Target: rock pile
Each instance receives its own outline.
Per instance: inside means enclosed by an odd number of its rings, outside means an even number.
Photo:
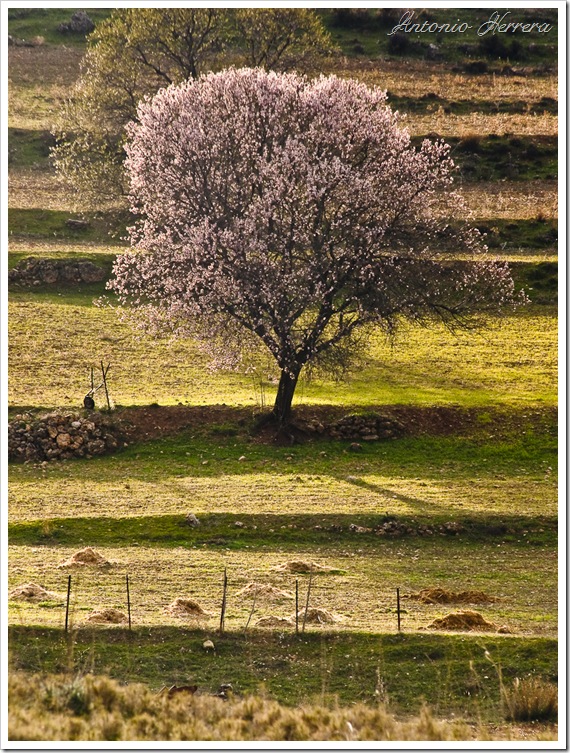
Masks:
[[[95,26],[91,19],[85,11],[81,10],[74,13],[71,17],[70,21],[59,24],[57,28],[58,32],[62,33],[87,34],[94,30]]]
[[[403,425],[394,419],[376,414],[352,414],[343,417],[330,426],[328,432],[332,438],[339,439],[370,441],[374,441],[384,439],[391,439],[400,436],[403,432]]]
[[[70,260],[29,257],[19,262],[7,275],[10,283],[26,286],[37,286],[44,284],[67,283],[67,284],[82,283],[92,284],[106,280],[106,271],[102,268],[85,259]]]
[[[123,445],[120,429],[107,418],[97,413],[91,413],[86,416],[75,413],[60,413],[54,412],[38,418],[27,414],[18,414],[8,425],[8,454],[9,460],[45,461],[59,459],[68,459],[76,457],[90,457],[114,451]]]

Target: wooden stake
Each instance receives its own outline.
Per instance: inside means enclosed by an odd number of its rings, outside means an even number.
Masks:
[[[130,597],[129,580],[129,576],[130,575],[126,574],[126,583],[127,599],[128,613],[128,617],[129,631],[131,631],[131,610]]]
[[[107,373],[110,367],[109,363],[105,370],[102,360],[100,363],[101,367],[103,381],[107,402],[109,411],[111,411],[111,407],[109,395],[106,378]]]
[[[71,580],[71,575],[69,575],[68,578],[67,599],[66,604],[65,629],[66,634],[68,631],[69,605],[70,605]]]
[[[305,611],[303,619],[302,630],[303,634],[305,632],[305,628],[306,622],[309,603],[311,588],[313,571],[311,568],[310,574],[306,602]]]
[[[401,630],[401,623],[400,602],[400,589],[398,588],[396,589],[397,599],[397,614],[398,628],[398,632],[402,631]]]
[[[299,619],[298,615],[299,605],[299,582],[297,578],[296,582],[295,595],[295,606],[296,604],[295,612],[296,634],[297,636],[299,633]]]
[[[223,594],[221,610],[220,625],[220,634],[223,634],[224,628],[224,623],[226,607],[227,582],[227,570],[225,567],[224,571],[223,588]]]
[[[92,394],[94,390],[94,370],[92,366],[91,368],[91,390]]]
[[[254,592],[254,596],[252,606],[246,625],[245,624],[244,632],[246,632],[254,612],[256,603],[257,594],[257,590]]]

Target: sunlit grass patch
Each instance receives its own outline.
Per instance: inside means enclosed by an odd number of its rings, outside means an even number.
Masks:
[[[409,60],[403,61],[382,61],[382,65],[358,61],[354,61],[350,67],[343,68],[337,64],[329,71],[344,77],[355,77],[367,84],[381,87],[399,96],[418,97],[430,92],[446,99],[463,100],[483,100],[524,99],[529,102],[547,97],[556,99],[558,94],[558,80],[556,75],[534,76],[503,76],[490,74],[474,75],[451,71],[449,65],[430,63],[425,60]]]
[[[436,586],[455,591],[481,589],[499,601],[477,608],[492,624],[505,625],[516,634],[556,635],[557,557],[554,547],[512,543],[494,538],[482,543],[438,536],[393,540],[381,538],[374,544],[359,544],[358,533],[351,540],[333,541],[305,548],[280,547],[278,537],[273,545],[237,549],[211,544],[148,547],[142,544],[118,547],[94,546],[112,566],[60,570],[57,566],[79,549],[90,545],[89,539],[71,546],[10,546],[9,588],[31,581],[57,593],[66,593],[68,573],[72,576],[72,625],[85,628],[85,615],[97,608],[127,608],[125,574],[129,574],[132,617],[136,625],[185,624],[165,610],[176,597],[193,598],[210,616],[203,625],[214,630],[219,620],[224,568],[229,575],[226,620],[228,630],[242,630],[253,607],[253,597],[236,595],[250,582],[266,583],[293,594],[298,579],[301,605],[306,597],[309,576],[279,571],[278,567],[291,560],[314,561],[333,570],[312,577],[310,605],[330,610],[337,618],[334,630],[397,631],[396,587],[402,594]],[[61,626],[66,612],[20,601],[9,603],[11,624]],[[402,600],[404,631],[425,628],[433,619],[449,613],[449,606]],[[283,598],[275,602],[258,598],[255,619],[265,616],[291,617],[295,607],[293,598]]]
[[[102,359],[113,366],[109,376],[112,399],[120,405],[187,402],[194,404],[258,405],[260,386],[241,374],[208,372],[206,360],[191,343],[135,339],[130,329],[119,321],[114,311],[92,306],[93,294],[86,291],[73,294],[14,292],[9,306],[10,404],[27,406],[80,406],[88,388],[89,367]],[[544,307],[504,318],[499,328],[476,334],[451,335],[442,326],[426,329],[404,326],[393,348],[381,339],[374,343],[366,365],[346,383],[319,380],[299,385],[296,402],[362,405],[405,403],[481,405],[490,404],[554,404],[557,400],[557,322],[555,312]],[[264,398],[269,404],[276,389],[268,380],[264,385]]]
[[[528,115],[504,113],[490,114],[477,112],[461,115],[447,113],[441,108],[431,113],[425,114],[406,114],[404,123],[411,133],[418,136],[436,133],[441,137],[465,137],[475,133],[482,136],[491,135],[505,136],[509,134],[526,135],[530,136],[537,135],[556,136],[558,132],[558,117],[550,113]]]

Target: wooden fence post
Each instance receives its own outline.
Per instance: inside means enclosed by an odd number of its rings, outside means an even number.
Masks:
[[[220,634],[223,634],[224,628],[224,623],[226,607],[227,582],[227,570],[225,567],[224,569],[223,590],[223,594],[221,610],[220,625]]]
[[[130,575],[126,574],[126,583],[127,599],[128,613],[128,617],[129,631],[131,631],[131,610],[130,597],[129,580],[129,576]]]
[[[70,603],[71,581],[71,575],[69,575],[68,578],[67,597],[66,604],[65,627],[65,631],[67,634],[68,630],[69,608]]]

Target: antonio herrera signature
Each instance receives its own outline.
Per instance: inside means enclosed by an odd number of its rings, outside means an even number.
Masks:
[[[535,22],[517,22],[506,18],[512,14],[508,10],[501,15],[500,11],[495,11],[490,15],[489,19],[481,24],[477,29],[477,36],[500,33],[514,33],[518,31],[525,33],[535,32],[540,33],[547,33],[553,28],[552,24]],[[433,21],[413,22],[415,11],[406,9],[399,21],[387,35],[392,35],[399,31],[407,33],[463,33],[475,27],[459,20],[455,23],[438,23]]]

